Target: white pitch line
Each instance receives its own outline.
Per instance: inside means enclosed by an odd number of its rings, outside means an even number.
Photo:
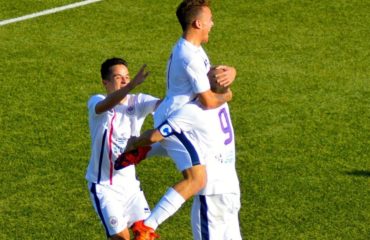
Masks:
[[[46,10],[38,12],[23,16],[15,18],[4,20],[0,21],[0,26],[8,24],[26,20],[29,19],[34,18],[45,15],[51,14],[69,9],[78,7],[96,2],[103,1],[101,0],[86,0],[84,1],[75,3],[59,7]]]

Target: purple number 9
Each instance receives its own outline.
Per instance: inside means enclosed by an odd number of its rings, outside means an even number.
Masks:
[[[232,127],[231,126],[228,114],[227,113],[225,108],[222,108],[219,112],[218,114],[220,122],[220,125],[222,130],[227,136],[224,142],[225,145],[227,145],[231,143],[233,139]]]

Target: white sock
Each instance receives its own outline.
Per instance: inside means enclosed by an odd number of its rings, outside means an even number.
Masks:
[[[154,229],[155,230],[158,226],[160,224],[175,213],[182,205],[185,201],[185,200],[175,189],[171,188],[169,188],[167,192],[165,194],[157,204],[153,210],[150,215],[144,222],[145,225]]]

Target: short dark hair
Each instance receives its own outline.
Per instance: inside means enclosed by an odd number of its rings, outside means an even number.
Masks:
[[[109,59],[108,59],[103,62],[101,66],[101,78],[105,80],[107,80],[108,79],[111,72],[110,69],[112,66],[121,64],[126,66],[127,68],[128,66],[128,65],[127,61],[121,58],[114,57]]]
[[[194,21],[196,17],[199,13],[202,7],[210,7],[210,0],[183,0],[179,5],[176,12],[177,17],[183,31],[185,31],[189,25],[190,24]]]

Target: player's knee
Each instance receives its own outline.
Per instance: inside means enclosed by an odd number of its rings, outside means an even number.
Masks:
[[[192,189],[192,191],[194,194],[198,192],[204,188],[207,182],[207,177],[206,170],[204,165],[197,165],[197,166],[187,169],[184,172],[183,170],[184,180],[185,180],[188,187]]]
[[[130,240],[130,235],[127,229],[125,229],[125,230],[121,232],[110,237],[110,240]]]
[[[203,176],[203,177],[199,179],[198,183],[199,185],[198,186],[198,190],[199,190],[203,189],[206,185],[207,181],[207,177],[205,176]]]
[[[110,239],[111,240],[130,240],[130,238],[126,238],[122,236],[117,235],[113,235]]]
[[[206,185],[207,181],[206,175],[198,175],[200,176],[195,176],[195,177],[191,179],[191,183],[192,187],[195,191],[196,193],[203,189]]]

